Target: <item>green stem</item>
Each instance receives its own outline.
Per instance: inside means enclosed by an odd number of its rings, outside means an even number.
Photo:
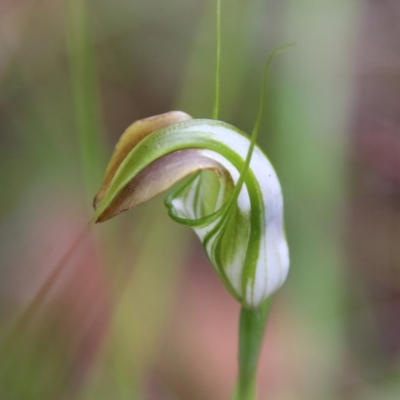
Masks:
[[[216,53],[216,62],[215,85],[215,96],[213,110],[212,119],[218,120],[219,111],[220,93],[220,70],[221,48],[221,0],[217,0],[216,21],[217,44]]]
[[[256,384],[255,386],[257,367],[260,353],[268,315],[271,303],[271,299],[269,299],[257,310],[242,308],[240,316],[239,329],[239,373],[235,392],[233,400],[255,400],[256,390]]]

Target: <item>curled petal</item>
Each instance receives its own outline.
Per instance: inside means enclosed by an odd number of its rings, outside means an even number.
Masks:
[[[130,125],[121,136],[115,148],[107,167],[103,181],[99,190],[94,199],[94,208],[96,209],[98,204],[103,198],[109,186],[114,175],[122,162],[128,154],[140,141],[153,132],[175,123],[191,119],[189,115],[180,111],[173,111],[167,113],[139,120]]]
[[[177,188],[165,199],[170,216],[178,222],[192,226],[200,239],[213,266],[232,295],[245,307],[256,308],[270,295],[281,286],[287,275],[289,264],[288,250],[283,227],[283,203],[280,185],[274,169],[262,151],[256,146],[252,154],[249,167],[244,176],[244,184],[235,188],[243,171],[250,144],[249,138],[235,127],[216,120],[193,120],[184,113],[175,112],[166,114],[169,123],[162,126],[156,124],[137,139],[130,141],[123,136],[118,144],[106,173],[106,177],[95,201],[97,221],[102,221],[146,201],[177,183]]]
[[[98,218],[96,222],[102,222],[120,213],[147,201],[166,190],[182,179],[191,174],[200,170],[208,169],[213,171],[218,175],[226,175],[222,166],[215,161],[202,155],[198,149],[186,149],[176,151],[166,155],[154,161],[138,173],[114,198],[110,204]]]

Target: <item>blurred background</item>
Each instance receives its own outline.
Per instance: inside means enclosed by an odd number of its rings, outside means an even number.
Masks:
[[[92,212],[91,203],[113,147],[121,133],[132,121],[179,108],[197,118],[209,118],[212,112],[215,59],[215,0],[0,0],[0,400],[77,399],[216,400],[229,399],[236,375],[238,306],[215,276],[193,232],[168,220],[161,196],[102,225],[88,225]],[[395,0],[223,0],[222,13],[221,119],[249,132],[255,119],[264,63],[271,48],[291,40],[297,45],[276,58],[269,83],[268,108],[259,141],[277,170],[284,192],[287,234],[291,252],[291,271],[283,288],[275,296],[260,362],[258,384],[260,399],[298,400],[303,399],[394,400],[400,397],[400,24],[400,3]]]

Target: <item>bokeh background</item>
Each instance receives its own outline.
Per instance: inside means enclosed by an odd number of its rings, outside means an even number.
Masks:
[[[101,225],[87,225],[92,215],[91,203],[112,149],[120,134],[132,121],[178,108],[197,118],[209,118],[212,110],[215,60],[215,0],[0,0],[0,400],[116,400],[135,399],[158,400],[222,400],[230,397],[236,374],[238,304],[230,298],[214,274],[191,230],[169,221],[161,197]],[[221,119],[249,132],[255,119],[263,67],[268,53],[275,46],[291,40],[297,45],[276,58],[269,83],[268,108],[259,141],[277,169],[284,191],[287,234],[291,251],[291,270],[285,286],[275,295],[259,369],[259,398],[271,400],[330,399],[353,400],[397,400],[400,396],[400,30],[400,3],[396,0],[223,0],[222,31]]]

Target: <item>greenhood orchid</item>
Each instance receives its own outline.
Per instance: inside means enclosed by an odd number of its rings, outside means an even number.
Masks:
[[[274,292],[280,287],[286,278],[289,266],[288,248],[283,227],[283,201],[281,189],[276,173],[265,155],[246,134],[231,125],[217,120],[195,119],[180,111],[174,111],[135,122],[122,135],[109,162],[102,185],[94,200],[96,211],[95,220],[101,222],[138,205],[173,187],[165,202],[171,216],[175,221],[192,227],[201,241],[210,262],[228,290],[245,308],[256,309]]]

